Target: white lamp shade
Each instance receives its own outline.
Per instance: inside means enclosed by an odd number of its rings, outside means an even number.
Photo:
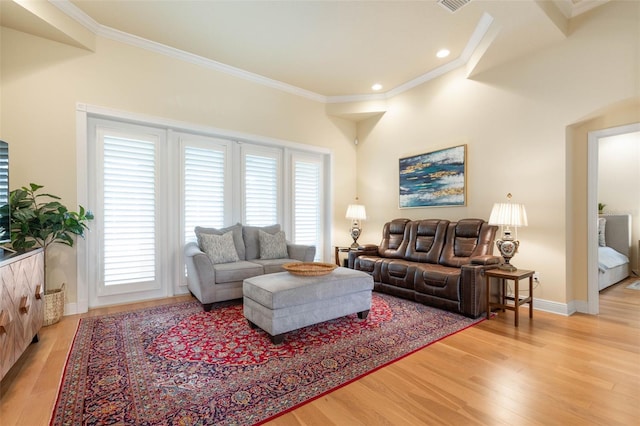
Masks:
[[[515,203],[495,203],[491,212],[489,220],[489,224],[496,225],[502,225],[520,227],[528,226],[526,211],[524,205]]]
[[[349,219],[358,220],[366,220],[366,212],[365,207],[364,205],[354,204],[350,204],[348,207],[345,217]]]

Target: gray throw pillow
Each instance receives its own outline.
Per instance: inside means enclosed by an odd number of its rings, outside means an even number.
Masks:
[[[260,255],[258,231],[261,230],[265,232],[270,234],[274,234],[280,231],[281,229],[279,224],[275,224],[268,226],[263,227],[251,226],[244,226],[242,230],[243,236],[244,241],[246,249],[245,256],[245,260],[249,260],[258,259]]]
[[[246,259],[245,249],[245,245],[243,237],[242,226],[240,223],[235,224],[235,225],[224,228],[219,229],[213,228],[206,228],[197,226],[194,230],[197,238],[198,244],[202,250],[202,235],[207,234],[218,235],[222,235],[230,231],[234,232],[233,233],[233,239],[236,251],[238,256],[241,261]]]
[[[230,231],[222,235],[210,234],[201,234],[202,245],[201,248],[209,257],[214,264],[236,262],[240,260],[236,251],[233,239],[233,232]]]
[[[260,259],[279,259],[288,258],[287,244],[285,234],[283,231],[272,234],[259,230],[258,234],[259,236]]]

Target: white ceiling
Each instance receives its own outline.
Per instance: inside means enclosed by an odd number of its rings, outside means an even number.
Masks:
[[[283,84],[329,101],[346,100],[373,94],[372,83],[383,84],[382,93],[393,94],[412,84],[417,84],[452,68],[467,64],[471,72],[477,73],[560,40],[566,36],[569,20],[576,15],[604,3],[608,0],[558,0],[542,2],[534,0],[473,0],[453,13],[434,0],[416,1],[323,1],[103,0],[57,0],[50,2],[95,33],[128,38],[134,42],[152,41],[157,46],[168,46],[172,52],[183,53],[227,67],[230,71],[247,72],[273,82]],[[66,42],[65,36],[51,35],[52,29],[38,28],[37,21],[16,7],[26,0],[0,0],[2,7],[1,25]],[[442,48],[450,49],[451,55],[445,59],[436,58],[436,52]]]

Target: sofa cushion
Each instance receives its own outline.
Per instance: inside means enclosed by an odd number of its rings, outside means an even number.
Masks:
[[[413,221],[409,224],[409,241],[406,252],[405,259],[417,262],[437,263],[444,245],[446,231],[449,224],[448,220],[429,219]]]
[[[202,251],[207,254],[214,264],[223,263],[236,262],[240,260],[234,245],[233,236],[233,232],[230,231],[221,235],[211,234],[201,234],[202,247]]]
[[[260,229],[258,231],[259,241],[260,259],[280,259],[288,257],[287,244],[285,234],[283,231],[279,231],[274,234],[267,233]]]
[[[233,239],[235,248],[239,259],[244,260],[246,259],[245,254],[245,243],[243,239],[243,229],[242,224],[238,223],[234,225],[229,227],[217,229],[215,228],[208,228],[196,226],[194,230],[198,241],[198,245],[202,248],[202,235],[205,234],[221,235],[231,231],[233,232]]]
[[[460,300],[460,288],[459,284],[461,275],[461,269],[457,267],[447,267],[439,265],[429,264],[416,264],[414,290],[418,293],[425,294],[436,297],[451,300],[456,302]]]
[[[283,272],[286,270],[283,268],[283,264],[301,262],[300,260],[291,259],[287,258],[280,258],[278,259],[255,259],[250,262],[252,262],[263,266],[264,270],[264,274],[268,274],[278,272]]]
[[[408,242],[409,230],[409,226],[407,225],[410,219],[394,219],[394,220],[385,224],[383,228],[383,238],[379,248],[379,252],[380,256],[388,258],[403,258],[405,254]]]
[[[270,234],[274,234],[280,231],[281,229],[279,224],[262,227],[252,226],[242,226],[242,233],[245,246],[245,259],[249,261],[260,257],[259,242],[259,229]]]
[[[470,262],[470,257],[490,254],[493,248],[491,243],[495,236],[495,228],[489,225],[481,219],[464,219],[454,223],[450,223],[447,231],[445,244],[439,262],[442,266],[459,267]]]
[[[216,264],[213,265],[215,273],[215,284],[221,284],[233,282],[242,282],[244,279],[264,274],[264,270],[263,266],[249,261],[237,261],[239,262]]]

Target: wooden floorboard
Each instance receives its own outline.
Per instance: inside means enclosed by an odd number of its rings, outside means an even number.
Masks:
[[[520,327],[513,327],[513,312],[500,313],[497,317],[449,337],[282,416],[270,421],[272,425],[454,425],[636,425],[640,418],[640,291],[625,288],[634,278],[601,291],[599,316],[577,314],[567,317],[536,311],[531,321],[526,314],[526,306],[521,308]],[[39,343],[31,345],[0,384],[0,425],[5,426],[35,426],[48,424],[68,351],[73,340],[80,315],[64,317],[59,323],[42,329]],[[92,310],[84,316],[100,315],[189,299],[184,297]]]

